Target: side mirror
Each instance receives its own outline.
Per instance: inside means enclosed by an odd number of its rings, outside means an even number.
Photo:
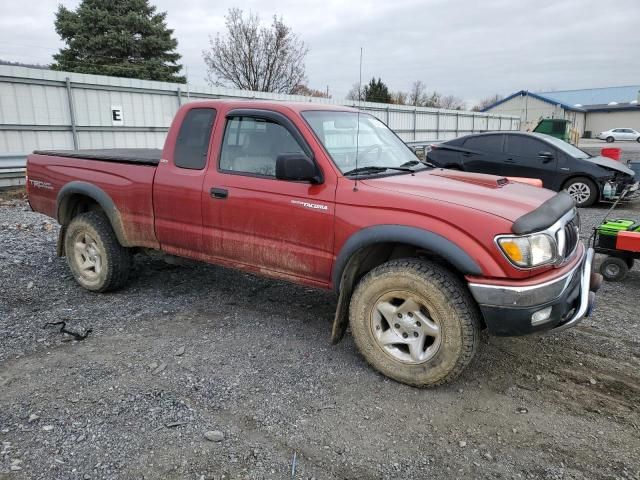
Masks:
[[[276,178],[280,180],[295,181],[304,181],[316,184],[321,183],[321,175],[314,161],[302,153],[280,154],[276,159]]]

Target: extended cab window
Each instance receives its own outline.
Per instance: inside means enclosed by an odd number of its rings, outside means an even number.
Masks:
[[[464,148],[486,152],[502,152],[503,135],[488,135],[484,136],[472,137],[466,140],[464,144]]]
[[[304,153],[303,149],[287,129],[279,124],[267,119],[239,116],[228,119],[224,136],[220,161],[220,169],[224,171],[243,173],[271,177],[275,177],[275,167],[277,157],[282,154],[295,153]]]
[[[206,108],[194,108],[187,113],[180,128],[176,144],[174,155],[174,162],[177,167],[188,169],[203,169],[206,164],[208,148],[216,112],[214,109]]]

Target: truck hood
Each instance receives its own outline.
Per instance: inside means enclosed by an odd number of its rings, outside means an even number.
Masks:
[[[507,180],[502,177],[443,169],[435,169],[430,171],[418,172],[414,175],[400,175],[378,178],[373,178],[362,181],[369,186],[395,192],[400,195],[427,198],[437,201],[450,203],[496,215],[513,222],[525,214],[530,212],[555,195],[553,191]]]
[[[603,167],[607,168],[633,176],[635,175],[634,171],[624,165],[620,162],[606,157],[600,156],[596,156],[594,157],[590,157],[585,160]]]

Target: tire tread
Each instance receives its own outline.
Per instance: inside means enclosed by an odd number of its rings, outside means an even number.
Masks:
[[[353,298],[359,295],[360,291],[379,276],[385,274],[404,274],[408,271],[412,271],[419,276],[437,284],[457,312],[461,324],[462,336],[462,351],[454,367],[440,377],[426,385],[419,382],[402,381],[411,385],[419,387],[430,387],[449,383],[459,376],[471,362],[476,353],[479,341],[480,329],[480,313],[475,303],[467,290],[457,278],[445,268],[434,262],[428,260],[416,258],[406,258],[389,261],[373,269],[364,276],[356,287],[352,299],[350,311],[350,319],[355,315],[355,310]],[[356,345],[363,356],[372,367],[376,368],[364,354],[356,338]]]
[[[123,247],[119,242],[106,216],[101,212],[91,211],[79,215],[73,218],[69,226],[68,232],[76,223],[83,223],[94,229],[98,235],[104,247],[107,260],[106,264],[108,268],[106,275],[106,279],[100,287],[90,291],[101,292],[113,291],[121,288],[126,284],[128,280],[132,262],[132,257],[130,249]]]

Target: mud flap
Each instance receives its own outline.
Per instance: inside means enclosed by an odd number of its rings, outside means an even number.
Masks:
[[[335,316],[332,328],[331,340],[332,344],[336,344],[340,342],[344,336],[348,325],[349,315],[349,307],[352,290],[351,288],[342,288],[338,300]]]
[[[64,224],[60,229],[58,237],[56,249],[56,253],[58,257],[64,257],[65,255],[64,240],[66,232],[66,227]]]

